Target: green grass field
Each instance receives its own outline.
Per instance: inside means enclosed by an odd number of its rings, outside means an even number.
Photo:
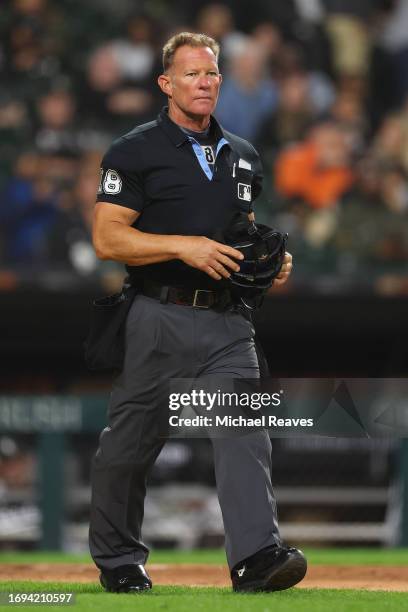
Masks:
[[[286,591],[268,594],[234,594],[229,588],[204,588],[156,586],[152,592],[136,595],[107,594],[96,584],[64,584],[52,583],[14,582],[2,581],[0,588],[1,592],[73,592],[77,595],[73,610],[95,610],[120,612],[129,610],[168,612],[191,612],[195,611],[228,612],[326,612],[330,610],[353,612],[395,612],[408,609],[408,593],[353,590],[305,589],[293,589]],[[408,565],[408,549],[383,550],[373,549],[332,549],[306,550],[310,564],[389,565]],[[150,558],[150,563],[204,563],[213,564],[226,563],[223,550],[188,551],[154,551]],[[0,553],[0,564],[12,563],[59,562],[90,562],[90,556],[40,552],[38,553]],[[32,605],[28,606],[18,605],[19,609],[61,609],[61,606]]]
[[[4,582],[1,586],[2,592],[73,592],[77,595],[75,604],[67,609],[82,610],[111,610],[116,612],[139,610],[144,612],[157,611],[192,612],[196,611],[227,612],[310,612],[328,612],[333,609],[337,612],[396,612],[408,609],[408,595],[404,593],[374,592],[350,590],[296,589],[268,594],[234,594],[228,589],[215,588],[157,587],[150,593],[135,595],[108,594],[96,585],[65,584],[63,589],[54,583],[43,583],[39,584],[23,582]],[[58,609],[62,606],[27,606],[19,605],[18,609]]]
[[[325,564],[364,565],[408,565],[408,548],[383,549],[377,548],[366,548],[310,549],[302,547],[310,564]],[[226,563],[224,549],[202,549],[189,551],[177,550],[160,550],[152,551],[149,558],[149,563],[193,563],[222,564]],[[7,563],[27,563],[44,562],[67,563],[72,562],[93,563],[89,554],[75,554],[55,552],[40,551],[31,553],[9,552],[0,552],[0,564]]]

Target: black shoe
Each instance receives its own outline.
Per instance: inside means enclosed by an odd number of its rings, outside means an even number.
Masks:
[[[279,546],[271,546],[261,550],[238,564],[232,569],[231,574],[233,590],[242,592],[249,591],[272,591],[283,590],[292,587],[303,579],[307,570],[307,563],[306,559],[301,551],[295,548],[290,548]]]
[[[142,565],[124,565],[113,569],[106,569],[101,572],[100,577],[100,582],[106,591],[122,593],[127,592],[136,593],[152,589],[152,581]]]

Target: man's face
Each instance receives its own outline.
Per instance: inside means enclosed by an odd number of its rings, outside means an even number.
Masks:
[[[159,83],[162,89],[169,97],[170,107],[189,116],[207,116],[212,113],[216,105],[222,78],[219,72],[215,55],[209,47],[191,47],[186,45],[178,48],[174,55],[173,62],[163,80]]]

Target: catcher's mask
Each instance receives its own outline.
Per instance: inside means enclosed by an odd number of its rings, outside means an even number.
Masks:
[[[232,284],[235,292],[241,299],[256,300],[263,297],[272,285],[282,266],[284,259],[288,235],[267,226],[249,221],[236,223],[225,236],[227,244],[238,250],[244,255],[244,259],[239,262],[240,266],[239,272],[232,272],[229,280]]]

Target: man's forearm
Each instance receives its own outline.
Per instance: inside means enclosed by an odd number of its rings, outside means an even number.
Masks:
[[[128,224],[120,220],[103,218],[104,211],[110,213],[109,209],[99,207],[94,219],[93,242],[96,253],[100,259],[116,261],[134,266],[148,265],[178,259],[182,261],[187,265],[200,270],[214,279],[229,278],[231,271],[239,271],[238,261],[243,259],[242,253],[234,248],[202,236],[167,235],[151,234],[136,229],[131,226],[135,219],[133,214],[123,215]]]
[[[103,237],[94,237],[94,247],[99,258],[106,260],[111,260],[135,266],[151,264],[168,261],[179,257],[179,250],[180,244],[183,240],[184,236],[151,234],[144,232],[115,221],[111,221],[106,225]]]

